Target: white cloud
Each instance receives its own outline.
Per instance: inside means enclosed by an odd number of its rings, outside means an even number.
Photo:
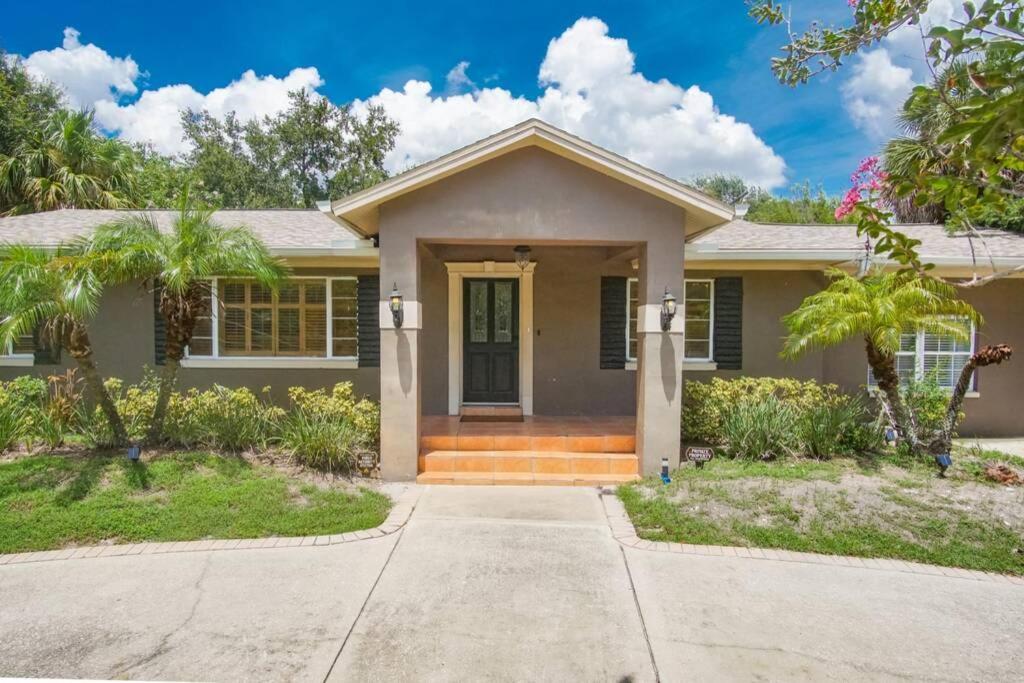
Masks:
[[[233,111],[242,122],[275,114],[286,108],[288,103],[287,92],[296,90],[314,91],[324,83],[316,68],[295,68],[283,78],[272,76],[259,76],[250,70],[228,85],[203,94],[184,84],[166,86],[153,90],[144,91],[138,99],[130,104],[120,105],[112,101],[100,101],[96,103],[96,119],[104,129],[117,132],[125,139],[152,144],[155,149],[165,154],[177,154],[187,151],[180,120],[181,110],[206,110],[219,118]]]
[[[63,46],[51,50],[34,52],[23,60],[29,73],[35,77],[55,83],[63,89],[71,106],[76,108],[89,107],[99,100],[111,100],[116,97],[138,93],[135,82],[140,76],[139,66],[130,56],[122,58],[112,56],[92,43],[84,45],[79,41],[80,32],[68,26],[64,31]]]
[[[891,131],[896,114],[915,83],[913,72],[910,68],[894,64],[890,52],[883,47],[862,54],[852,67],[852,77],[842,85],[845,107],[857,126],[874,137],[881,138]]]
[[[446,74],[446,80],[447,92],[452,93],[468,90],[472,91],[477,88],[476,83],[468,76],[467,71],[470,64],[468,61],[461,61]]]
[[[436,157],[534,116],[669,175],[681,178],[712,172],[735,173],[768,189],[784,185],[785,162],[746,124],[718,111],[711,95],[695,85],[684,87],[665,80],[652,81],[636,70],[634,56],[626,40],[608,36],[608,26],[597,18],[582,18],[550,42],[537,76],[543,89],[537,98],[520,97],[501,87],[479,87],[468,74],[469,62],[460,62],[446,76],[446,94],[434,95],[430,83],[410,79],[401,90],[385,89],[353,105],[357,115],[370,104],[379,104],[402,126],[396,147],[386,158],[387,169],[395,172]],[[50,69],[48,77],[70,89],[75,86],[78,100],[95,107],[98,124],[126,139],[150,143],[160,152],[171,154],[187,151],[179,121],[181,109],[206,109],[218,117],[234,110],[242,121],[273,114],[287,106],[287,91],[303,88],[313,92],[324,83],[316,68],[296,68],[284,77],[260,76],[250,70],[228,85],[203,94],[185,83],[147,90],[126,103],[123,96],[137,94],[138,66],[130,58],[116,59],[94,45],[80,46],[75,30],[69,29],[63,51],[88,50],[99,62],[132,67],[114,75],[75,78],[73,72]],[[61,49],[30,56],[60,54]]]
[[[544,92],[536,99],[513,96],[507,89],[490,87],[450,96],[434,96],[429,82],[409,81],[401,91],[386,89],[354,106],[358,113],[368,104],[381,105],[401,125],[401,135],[385,163],[393,172],[431,159],[531,117],[537,117],[669,175],[682,178],[710,172],[737,173],[749,181],[771,189],[784,184],[785,162],[744,123],[718,111],[710,94],[693,85],[686,89],[663,79],[655,82],[635,71],[634,56],[625,40],[608,37],[608,27],[598,18],[582,18],[550,43],[538,74]]]
[[[873,137],[880,139],[892,135],[896,128],[896,116],[913,87],[930,79],[930,73],[925,56],[925,43],[922,39],[934,25],[950,25],[951,20],[962,12],[952,0],[932,0],[918,25],[904,25],[882,40],[877,48],[861,53],[852,64],[850,77],[842,86],[843,101],[848,113],[856,126]]]

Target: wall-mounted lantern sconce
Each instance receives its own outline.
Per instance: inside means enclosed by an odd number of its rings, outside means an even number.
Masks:
[[[670,292],[668,287],[666,286],[664,295],[662,300],[661,313],[661,326],[663,331],[669,331],[672,320],[676,313],[676,299]]]
[[[515,264],[523,271],[530,265],[531,251],[530,246],[520,245],[513,248]]]
[[[401,328],[404,319],[403,306],[403,297],[397,288],[397,283],[394,283],[392,292],[389,297],[389,307],[393,317],[394,328]]]

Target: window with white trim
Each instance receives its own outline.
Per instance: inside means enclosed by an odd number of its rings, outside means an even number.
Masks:
[[[967,333],[966,339],[958,339],[951,335],[938,334],[922,330],[906,332],[900,336],[900,349],[895,356],[896,368],[901,384],[908,384],[911,379],[920,380],[933,377],[941,387],[953,389],[965,364],[974,352],[975,328],[969,320],[963,318],[962,323]],[[869,386],[877,386],[873,374],[869,369]]]
[[[684,359],[688,361],[711,361],[713,357],[714,301],[714,281],[710,279],[686,279],[683,285],[683,301],[677,315],[682,315],[684,322]],[[637,360],[637,324],[639,304],[638,285],[638,278],[629,278],[627,282],[627,361]]]
[[[211,315],[198,320],[188,352],[188,358],[356,358],[358,351],[356,320],[357,277],[320,278],[312,277],[295,277],[282,284],[276,293],[252,280],[233,278],[214,278],[211,287]]]
[[[35,348],[34,338],[31,333],[26,335],[21,335],[11,342],[0,344],[0,357],[14,358],[34,356]]]

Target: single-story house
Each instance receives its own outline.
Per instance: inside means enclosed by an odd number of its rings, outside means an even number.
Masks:
[[[779,359],[783,316],[825,285],[825,267],[856,268],[865,248],[852,225],[759,225],[737,218],[734,207],[538,120],[530,120],[315,210],[217,211],[216,218],[225,225],[246,224],[294,268],[294,285],[276,297],[249,282],[221,279],[213,284],[213,315],[198,332],[180,373],[183,386],[269,386],[280,399],[291,384],[322,388],[344,380],[382,404],[381,470],[384,478],[444,482],[555,483],[621,481],[678,460],[684,381],[747,375],[813,379],[856,392],[869,381],[864,349],[859,341],[792,361]],[[927,335],[909,335],[898,362],[907,376],[938,368],[948,384],[976,344],[1000,342],[1024,346],[1024,279],[1014,276],[963,293],[987,320],[970,345]],[[162,360],[162,322],[154,312],[153,293],[135,285],[108,292],[91,331],[101,372],[131,381]],[[1012,363],[980,371],[967,403],[963,435],[1008,436],[1024,433],[1019,397],[1024,365]],[[64,210],[0,219],[0,240],[54,245],[118,217],[116,211]],[[981,245],[932,225],[906,225],[900,229],[921,241],[920,253],[945,276],[970,277]],[[36,349],[26,338],[0,356],[0,379],[26,372],[53,374],[71,361]],[[985,242],[999,268],[1024,264],[1024,236],[993,231]],[[677,300],[675,316],[663,316],[665,293]],[[174,212],[154,211],[161,224],[170,225]],[[989,254],[979,253],[977,270],[987,267]]]

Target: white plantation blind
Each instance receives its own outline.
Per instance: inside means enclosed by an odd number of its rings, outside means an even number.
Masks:
[[[902,385],[913,379],[920,380],[933,377],[941,387],[951,388],[955,385],[963,368],[974,351],[975,330],[972,323],[967,320],[961,320],[967,334],[967,340],[958,340],[951,335],[945,335],[922,331],[903,333],[900,340],[900,350],[896,355],[896,368]],[[869,386],[876,386],[875,379],[869,369]]]

